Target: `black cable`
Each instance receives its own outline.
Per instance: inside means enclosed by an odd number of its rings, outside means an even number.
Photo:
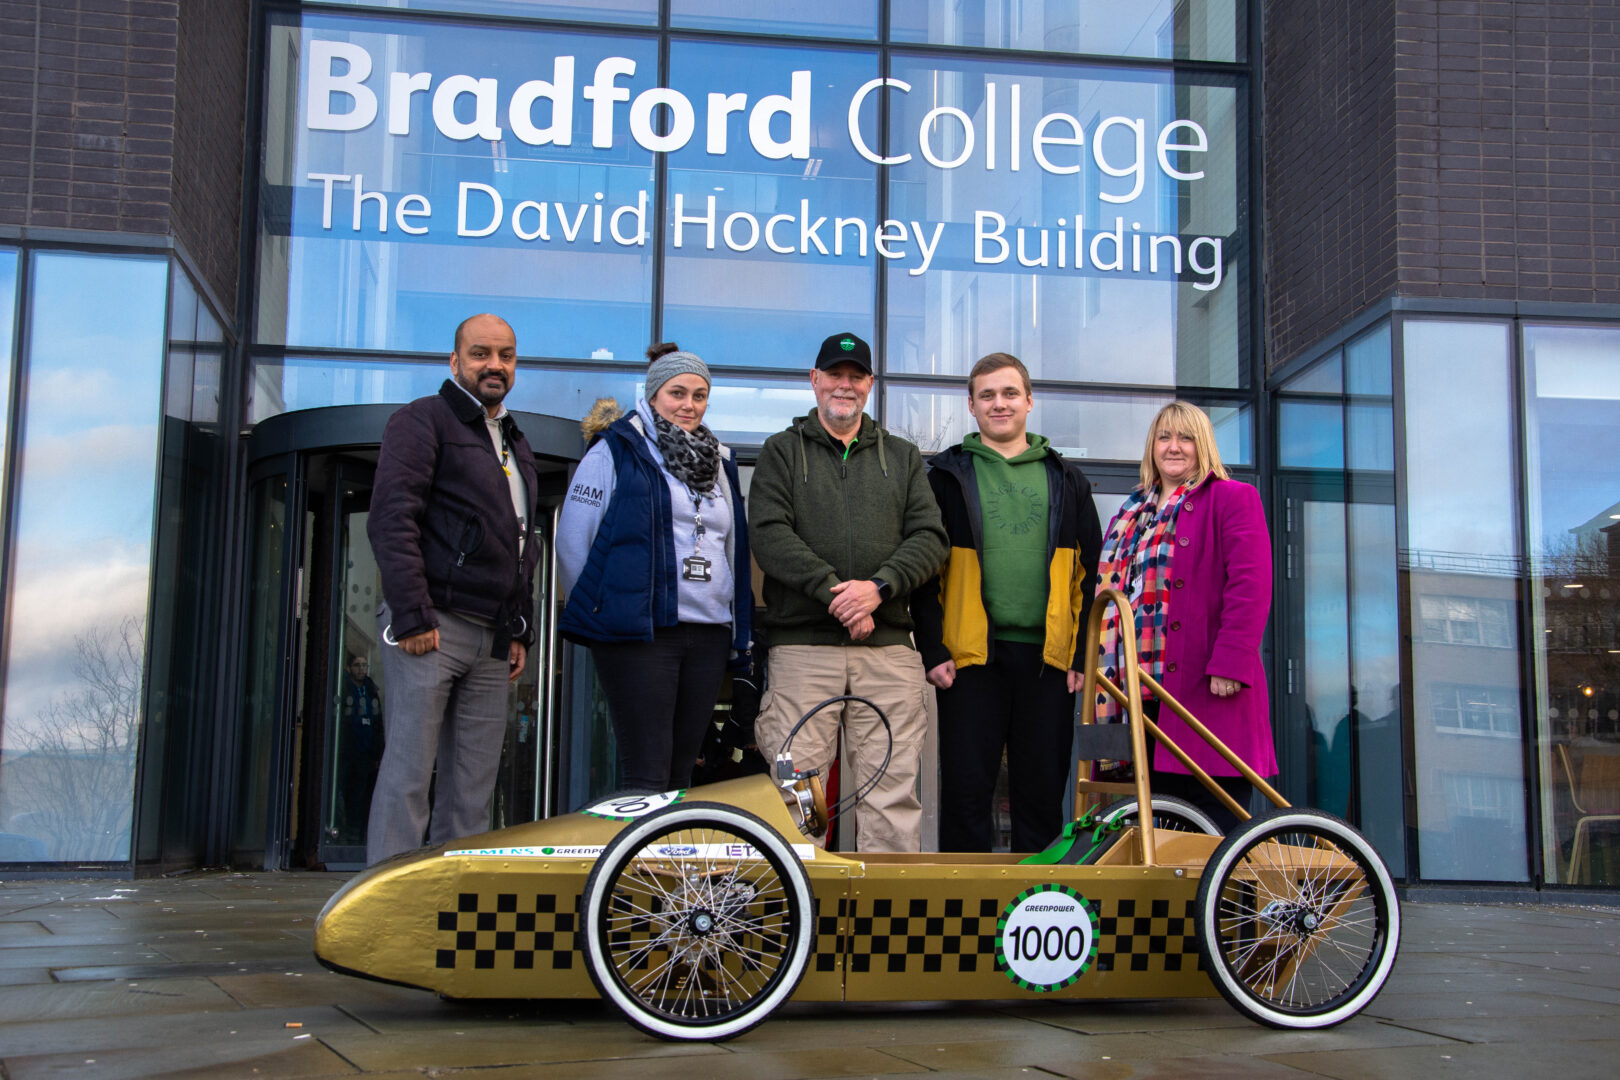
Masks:
[[[884,776],[892,758],[893,744],[892,726],[882,709],[869,699],[856,695],[841,695],[827,699],[813,707],[800,718],[787,735],[777,755],[778,760],[788,753],[793,739],[812,716],[831,705],[846,702],[859,702],[871,709],[882,723],[887,739],[884,757],[872,776],[850,796],[841,798],[828,812],[830,818],[849,812],[869,795]]]

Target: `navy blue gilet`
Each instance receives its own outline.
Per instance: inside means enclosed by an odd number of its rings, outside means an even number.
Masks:
[[[559,626],[567,639],[582,642],[651,642],[654,629],[675,626],[679,620],[679,560],[674,549],[670,489],[665,475],[629,414],[616,420],[599,436],[607,440],[614,464],[615,487],[589,554],[565,606]],[[734,553],[733,648],[740,655],[748,649],[751,635],[752,591],[748,554],[746,515],[742,503],[739,477],[734,459],[728,454],[722,459],[731,492],[733,516],[732,549]]]

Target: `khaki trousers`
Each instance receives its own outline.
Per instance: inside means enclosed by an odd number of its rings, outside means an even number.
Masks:
[[[883,778],[856,809],[859,850],[877,852],[919,852],[922,809],[915,790],[926,729],[925,678],[919,655],[908,646],[830,646],[780,645],[770,648],[768,686],[755,727],[758,747],[771,761],[800,717],[825,699],[847,694],[859,695],[873,701],[888,717],[893,737],[892,757]],[[841,794],[846,799],[875,775],[890,744],[876,713],[862,704],[847,702],[818,712],[795,736],[790,750],[798,769],[817,768],[825,780],[836,753],[838,731],[842,725],[855,775],[841,778]]]

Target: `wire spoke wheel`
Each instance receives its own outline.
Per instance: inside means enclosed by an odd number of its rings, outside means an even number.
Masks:
[[[1151,796],[1153,827],[1162,830],[1196,833],[1217,836],[1221,835],[1221,830],[1204,811],[1189,801],[1175,796],[1155,794]],[[1128,827],[1138,825],[1138,800],[1128,796],[1114,802],[1104,809],[1099,820],[1110,823],[1117,819],[1122,819],[1122,825]]]
[[[588,970],[602,995],[617,1005],[635,1026],[662,1039],[715,1040],[733,1037],[760,1022],[796,989],[806,967],[812,939],[807,916],[812,907],[806,873],[790,846],[755,816],[721,804],[687,803],[631,823],[604,851],[585,889],[585,940]]]
[[[1198,937],[1203,962],[1222,995],[1240,1011],[1263,1024],[1286,1028],[1320,1028],[1340,1023],[1359,1012],[1382,989],[1394,964],[1399,935],[1399,906],[1388,871],[1372,846],[1348,822],[1312,809],[1282,809],[1241,824],[1219,846],[1206,867],[1197,895]]]

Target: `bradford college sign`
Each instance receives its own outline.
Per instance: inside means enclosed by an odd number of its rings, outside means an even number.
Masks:
[[[722,207],[714,194],[694,201],[677,191],[672,200],[670,244],[786,256],[867,257],[869,248],[885,259],[910,261],[909,275],[925,275],[943,253],[949,265],[1011,266],[1045,270],[1173,274],[1205,292],[1219,288],[1224,274],[1223,237],[1147,233],[1125,213],[1143,193],[1151,169],[1173,184],[1193,184],[1205,178],[1200,156],[1210,152],[1205,128],[1192,119],[1172,119],[1151,133],[1145,118],[1115,115],[1099,119],[1088,135],[1079,118],[1064,112],[1048,112],[1026,126],[1020,85],[985,81],[980,122],[955,105],[929,108],[913,131],[898,131],[898,152],[885,156],[869,145],[861,124],[875,116],[879,94],[910,95],[914,87],[897,78],[874,78],[858,88],[843,106],[848,140],[856,155],[876,165],[901,166],[918,157],[931,168],[952,171],[974,161],[986,172],[1035,169],[1052,176],[1078,175],[1088,153],[1105,181],[1096,193],[1101,205],[1121,212],[1089,227],[1082,213],[1057,218],[1053,226],[1012,224],[995,209],[975,209],[972,230],[937,222],[817,215],[809,198],[801,198],[796,211],[761,215]],[[549,79],[531,79],[507,90],[493,77],[379,70],[370,50],[358,43],[314,38],[305,50],[303,116],[309,132],[368,133],[381,122],[388,138],[411,139],[428,123],[447,140],[501,142],[509,137],[529,146],[572,147],[577,98],[590,110],[590,147],[610,150],[624,125],[635,144],[654,153],[674,153],[701,137],[706,154],[720,159],[745,146],[763,158],[809,160],[814,79],[809,69],[790,72],[786,94],[709,93],[699,128],[698,106],[678,89],[654,86],[635,95],[618,81],[634,77],[637,61],[616,55],[600,59],[584,84],[574,56],[555,57]],[[473,240],[505,233],[519,242],[554,245],[646,246],[650,194],[643,188],[631,202],[608,206],[601,191],[589,203],[515,199],[487,183],[462,180],[455,191],[454,236]],[[394,194],[364,189],[364,174],[308,171],[303,179],[320,194],[322,235],[345,232],[372,239],[394,229],[411,237],[451,228],[450,216],[425,193]],[[352,215],[334,215],[337,193],[348,194]],[[1006,123],[998,131],[998,91],[1005,91]],[[419,117],[412,104],[420,94],[428,106]],[[967,250],[942,251],[951,242]]]

